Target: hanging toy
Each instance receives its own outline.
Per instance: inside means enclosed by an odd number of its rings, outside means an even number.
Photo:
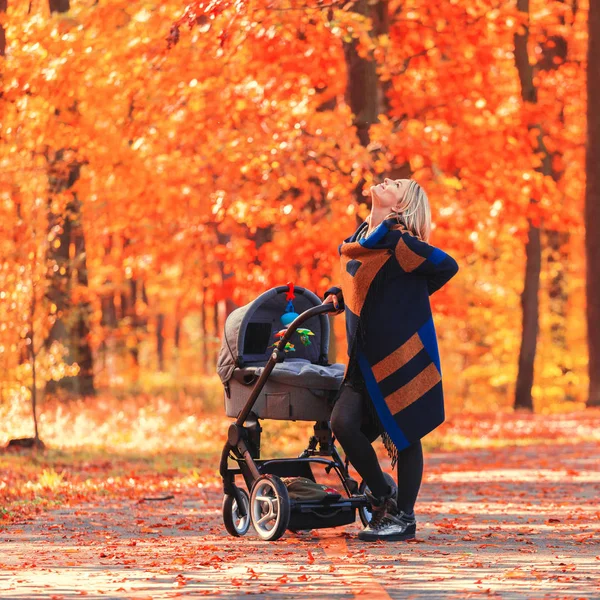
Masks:
[[[301,341],[304,346],[308,346],[312,343],[308,336],[313,336],[315,335],[311,330],[304,328],[300,328],[296,330],[299,335]],[[287,331],[287,327],[277,332],[275,335],[276,338],[282,338]]]
[[[311,343],[309,336],[314,336],[314,334],[311,330],[303,328],[300,328],[296,330],[300,337],[301,342],[305,346],[309,346]]]
[[[285,353],[290,351],[295,352],[295,346],[289,342],[287,342],[284,348]],[[275,343],[268,347],[272,348],[275,347],[276,347],[277,343]]]
[[[274,336],[280,340],[284,336],[289,326],[299,315],[295,311],[293,304],[293,300],[295,299],[294,288],[294,284],[288,281],[287,285],[289,289],[286,294],[287,305],[286,306],[286,310],[280,318],[284,328],[278,331]],[[300,337],[301,342],[305,347],[311,344],[310,336],[314,335],[314,333],[308,329],[302,328],[296,330]],[[289,352],[295,352],[295,346],[288,341],[285,346],[284,351]],[[274,347],[278,344],[276,342],[269,347]]]
[[[275,338],[277,338],[277,341],[268,348],[271,348],[276,347],[280,340],[282,339],[285,334],[288,328],[284,328],[275,333]],[[286,342],[286,346],[284,349],[285,351],[289,350],[288,346],[290,346],[289,341],[287,344]]]
[[[293,300],[295,299],[294,289],[294,285],[292,282],[288,282],[287,285],[289,289],[286,295],[287,304],[285,313],[280,317],[282,324],[287,328],[299,315],[295,311],[293,304]]]

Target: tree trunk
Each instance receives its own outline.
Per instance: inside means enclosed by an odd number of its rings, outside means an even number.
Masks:
[[[47,386],[48,391],[61,387],[84,396],[95,394],[93,375],[93,357],[89,340],[89,320],[92,310],[90,302],[81,302],[74,308],[71,303],[70,297],[72,278],[75,274],[78,285],[87,287],[88,283],[85,240],[81,223],[81,203],[73,192],[73,200],[68,204],[62,225],[58,224],[55,216],[49,210],[49,223],[50,231],[60,228],[60,233],[55,239],[59,244],[58,249],[52,244],[49,258],[55,261],[59,270],[51,276],[49,295],[57,306],[59,317],[55,323],[46,342],[48,346],[55,340],[62,342],[69,350],[68,360],[78,364],[80,368],[78,376],[65,378],[59,382],[49,382]],[[81,164],[74,162],[67,162],[64,149],[59,149],[49,161],[49,191],[51,195],[60,193],[72,187],[79,177]],[[70,8],[69,0],[49,0],[50,12],[67,12]],[[74,249],[73,258],[69,254],[72,245]],[[66,319],[68,313],[70,318]]]
[[[174,332],[174,340],[173,338],[174,347],[177,351],[178,354],[180,350],[181,340],[182,317],[180,305],[180,301],[178,299],[176,306],[174,318],[175,319]]]
[[[571,371],[571,367],[565,358],[569,356],[567,333],[568,303],[568,291],[567,266],[569,262],[569,250],[570,232],[552,230],[546,232],[547,245],[549,250],[547,258],[548,268],[550,272],[548,293],[549,299],[549,309],[553,317],[550,327],[551,343],[558,350],[556,364],[564,376]],[[563,398],[567,401],[575,401],[575,396],[567,389]]]
[[[354,39],[350,42],[344,44],[344,52],[347,71],[346,101],[350,107],[354,116],[353,121],[360,144],[365,147],[369,144],[370,140],[369,130],[371,125],[377,123],[379,111],[381,95],[380,83],[377,74],[375,61],[359,56],[357,51],[358,41]],[[374,17],[374,21],[383,9],[387,15],[387,1],[381,0],[374,5],[368,0],[359,0],[354,3],[352,10],[361,15]],[[354,191],[357,205],[365,203],[368,199],[363,195],[364,179],[360,179]]]
[[[181,360],[181,354],[180,350],[181,342],[182,317],[181,316],[179,305],[177,305],[175,312],[175,320],[173,340],[174,350],[172,354],[173,356],[173,363],[174,373],[177,381],[179,381],[179,377]]]
[[[346,101],[351,108],[354,118],[353,123],[357,131],[357,135],[362,146],[367,146],[370,141],[369,129],[372,124],[377,123],[381,96],[380,84],[376,69],[376,61],[361,57],[357,52],[358,40],[354,39],[350,42],[344,44],[344,51],[347,68],[348,78],[346,90]],[[388,3],[382,0],[374,4],[368,0],[357,0],[352,8],[353,11],[364,16],[375,18]]]
[[[36,305],[36,292],[35,285],[32,285],[32,294],[30,310],[29,335],[29,347],[31,360],[32,378],[31,394],[32,412],[34,427],[34,442],[40,442],[39,434],[37,412],[37,379],[36,362],[37,354],[35,350],[34,321]]]
[[[209,360],[208,353],[208,328],[207,324],[206,295],[207,290],[204,284],[202,284],[202,299],[200,308],[201,330],[201,359],[200,363],[202,366],[202,375],[205,375],[208,371],[208,366]]]
[[[91,304],[86,301],[79,303],[77,310],[77,318],[74,329],[75,333],[73,342],[75,346],[75,357],[80,369],[78,376],[82,395],[95,395],[94,376],[93,369],[94,365],[91,346],[89,341],[90,331],[90,323],[93,310]],[[76,279],[78,285],[87,289],[89,287],[87,265],[85,240],[82,227],[80,223],[72,229],[72,241],[74,248]],[[76,198],[79,219],[81,219],[80,203]]]
[[[0,56],[4,57],[6,48],[6,36],[4,28],[1,24],[0,27]],[[0,0],[0,13],[6,13],[7,9],[8,0]]]
[[[514,408],[533,410],[532,389],[534,378],[534,367],[539,326],[539,282],[541,266],[541,246],[539,225],[529,220],[528,242],[526,248],[525,282],[521,298],[522,312],[522,333],[515,396]],[[515,53],[515,62],[521,86],[521,95],[524,103],[536,104],[538,97],[534,81],[533,67],[529,60],[528,49],[529,29],[526,25],[522,34],[516,33],[514,39]],[[541,129],[534,124],[529,124],[529,130],[537,129],[539,150],[543,153],[543,170],[549,174],[550,166],[550,158],[543,142]],[[517,9],[529,15],[529,0],[517,0]]]
[[[59,267],[50,277],[48,297],[56,305],[58,317],[52,328],[46,341],[47,348],[55,341],[59,341],[70,351],[67,360],[78,364],[80,368],[78,375],[64,378],[59,382],[49,381],[46,388],[50,393],[61,387],[82,396],[95,394],[93,375],[93,359],[89,339],[89,319],[92,309],[89,302],[81,302],[74,307],[70,298],[73,279],[81,286],[87,287],[88,283],[85,249],[85,240],[81,224],[81,204],[73,192],[73,200],[67,205],[62,224],[51,211],[49,198],[49,226],[51,241],[49,257]],[[48,171],[50,196],[61,193],[72,187],[79,177],[80,163],[66,161],[64,150],[59,150],[49,161]],[[69,254],[72,248],[73,257]]]
[[[587,106],[587,138],[586,171],[587,176],[585,206],[587,278],[586,286],[587,298],[587,315],[589,362],[589,388],[587,406],[600,407],[600,237],[597,232],[600,225],[600,112],[598,108],[600,101],[600,5],[596,2],[590,2],[588,28],[589,26],[587,88],[588,101]]]
[[[70,0],[49,0],[49,7],[51,12],[57,12],[62,13],[67,12],[70,8]]]
[[[165,319],[164,314],[160,313],[157,315],[156,332],[157,358],[158,362],[158,369],[160,372],[164,372],[164,321]]]
[[[213,374],[216,370],[220,345],[217,341],[221,339],[222,330],[221,325],[221,314],[224,309],[224,301],[220,300],[214,304],[213,311],[213,339],[211,345],[211,358],[209,374]]]
[[[130,307],[129,309],[130,302],[128,293],[122,289],[119,292],[119,319],[121,320],[126,318],[130,313]]]
[[[379,114],[386,113],[390,111],[388,92],[392,86],[392,81],[380,81],[377,72],[377,65],[374,59],[360,57],[356,51],[357,41],[344,44],[344,49],[348,75],[346,94],[346,101],[350,106],[354,115],[354,122],[361,145],[366,146],[370,143],[369,127],[379,121]],[[388,0],[381,0],[374,2],[367,0],[360,0],[354,4],[353,11],[362,15],[371,17],[374,35],[388,34],[390,25]],[[407,178],[411,176],[410,164],[393,165],[391,170],[384,175],[393,179]],[[355,192],[356,201],[358,205],[365,203],[370,209],[370,196],[363,196],[364,179],[358,183]],[[361,221],[357,214],[357,221]]]
[[[257,249],[265,243],[272,241],[274,228],[270,225],[265,228],[257,228],[254,238]],[[229,296],[225,301],[225,319],[234,310],[239,307]],[[217,261],[222,283],[234,276],[234,273],[225,273],[224,268],[224,262],[220,260]],[[226,245],[231,239],[231,234],[224,234],[219,231],[217,224],[216,229],[217,240],[220,245]],[[221,335],[220,334],[217,329],[217,335]]]
[[[526,248],[526,266],[524,287],[521,298],[522,314],[522,335],[515,395],[515,408],[533,410],[532,389],[534,378],[534,366],[537,343],[539,315],[538,295],[539,291],[541,264],[541,249],[540,230],[530,222],[529,227],[529,238]]]
[[[572,369],[563,358],[569,355],[568,348],[567,331],[568,303],[567,266],[569,262],[569,250],[570,232],[566,230],[548,230],[546,234],[547,260],[547,266],[549,273],[549,286],[548,291],[550,312],[553,317],[550,327],[551,342],[553,347],[558,350],[556,363],[563,376]],[[538,71],[554,71],[567,60],[568,52],[568,42],[565,37],[548,35],[542,46],[542,51],[537,64]],[[551,166],[550,173],[553,180],[558,184],[563,176],[563,171],[555,169],[555,159],[562,158],[562,150],[559,148],[551,154]],[[577,7],[563,2],[564,8],[569,8],[571,13],[573,21]],[[558,17],[561,25],[565,26],[567,22],[566,17],[568,10]],[[574,400],[573,396],[565,390],[565,400]],[[560,112],[560,123],[564,126],[564,110]],[[561,211],[564,203],[564,198],[561,198]]]
[[[115,303],[114,298],[114,292],[110,292],[109,295],[105,295],[101,297],[101,325],[108,328],[112,329],[116,328],[117,324],[117,315]]]
[[[130,353],[133,359],[134,364],[136,368],[136,379],[138,375],[137,370],[139,366],[139,340],[138,331],[139,325],[137,311],[137,281],[133,277],[130,281],[129,310],[128,316],[129,315],[131,322],[131,328],[132,334],[135,338],[135,344],[130,346]]]

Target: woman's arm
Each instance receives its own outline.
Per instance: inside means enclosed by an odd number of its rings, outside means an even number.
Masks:
[[[436,247],[432,246],[409,234],[405,233],[400,238],[396,247],[396,256],[400,265],[404,271],[426,276],[430,296],[449,281],[459,270],[457,262],[449,255]]]

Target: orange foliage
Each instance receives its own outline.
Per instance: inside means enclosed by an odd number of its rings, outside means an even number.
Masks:
[[[432,241],[454,255],[462,266],[460,276],[435,299],[449,397],[457,401],[505,406],[515,378],[527,217],[539,219],[545,229],[571,231],[563,267],[568,277],[567,348],[552,347],[547,284],[543,288],[541,345],[534,396],[583,400],[585,359],[582,317],[581,207],[583,188],[585,2],[574,12],[562,2],[531,0],[530,56],[539,58],[549,38],[559,35],[568,41],[568,60],[555,69],[536,73],[539,102],[534,106],[523,105],[513,53],[514,35],[526,23],[513,4],[493,0],[426,2],[389,2],[389,33],[372,37],[370,20],[353,12],[351,4],[306,0],[281,11],[278,2],[195,1],[185,11],[181,1],[145,2],[73,0],[68,14],[50,14],[42,4],[10,3],[4,19],[8,52],[2,62],[2,144],[0,148],[0,243],[5,250],[1,275],[14,302],[1,304],[0,369],[16,368],[24,338],[18,323],[25,317],[33,272],[24,240],[40,253],[37,277],[43,277],[48,154],[66,147],[83,167],[73,187],[50,198],[53,213],[60,213],[75,193],[81,203],[90,286],[73,290],[93,303],[91,343],[97,352],[116,338],[129,348],[141,346],[149,369],[156,363],[147,357],[157,315],[165,315],[171,358],[175,356],[174,332],[182,320],[189,345],[201,334],[218,345],[219,328],[197,320],[202,309],[222,327],[224,300],[244,304],[265,289],[291,280],[321,293],[337,278],[337,246],[369,209],[353,201],[356,185],[367,187],[393,165],[408,164],[431,198],[436,226]],[[365,149],[358,143],[346,94],[345,42],[359,39],[359,53],[376,61],[380,80],[386,83],[388,109],[371,128],[371,145]],[[132,282],[143,282],[145,294],[116,326],[106,326],[103,301],[126,298]],[[540,174],[537,141],[527,131],[533,123],[543,128],[545,144],[564,173],[558,181]],[[24,198],[38,225],[17,214],[18,197]],[[342,322],[337,319],[338,361],[343,361]],[[98,378],[110,386],[118,381],[97,365]],[[148,324],[138,336],[134,320]],[[51,305],[42,318],[53,321]],[[552,275],[547,261],[544,282]],[[568,362],[566,374],[556,366]]]

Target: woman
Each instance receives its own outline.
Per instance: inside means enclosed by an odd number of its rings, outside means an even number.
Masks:
[[[412,539],[417,531],[414,507],[421,483],[423,468],[421,438],[444,421],[444,412],[440,362],[429,297],[457,273],[458,267],[454,259],[428,243],[431,227],[431,215],[427,196],[419,184],[407,179],[395,180],[385,179],[383,183],[371,187],[372,207],[370,216],[339,248],[341,260],[341,285],[327,290],[323,303],[333,303],[339,315],[345,309],[349,361],[344,380],[331,416],[331,428],[351,463],[368,485],[373,517],[370,523],[358,536],[362,541]],[[387,483],[371,443],[381,434],[392,459],[392,467],[397,464],[398,489]]]

